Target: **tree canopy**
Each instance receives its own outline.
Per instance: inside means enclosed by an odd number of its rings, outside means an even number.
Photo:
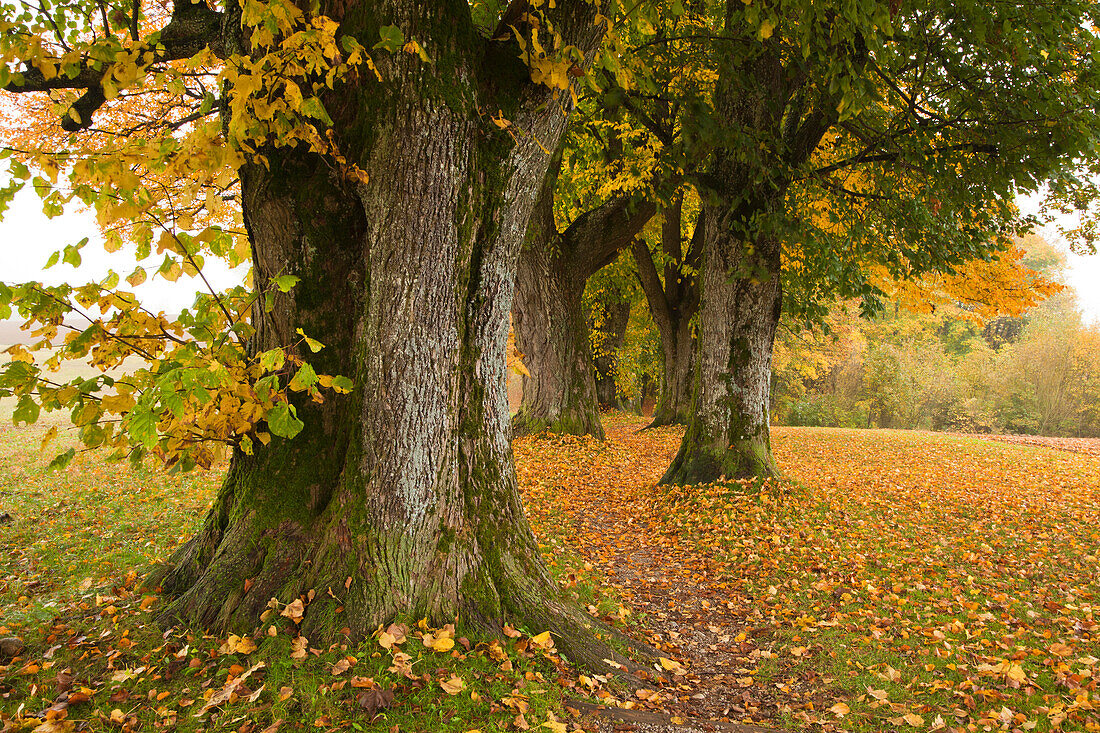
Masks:
[[[510,615],[557,632],[567,654],[598,667],[620,657],[591,631],[591,619],[565,603],[542,565],[517,492],[504,379],[512,302],[568,273],[568,322],[584,337],[583,281],[626,246],[656,210],[664,210],[665,282],[647,268],[648,291],[689,290],[677,329],[697,318],[698,348],[689,431],[667,478],[684,483],[772,472],[768,416],[772,349],[785,293],[802,314],[821,316],[830,297],[884,295],[882,283],[954,271],[973,260],[991,260],[1023,225],[1013,197],[1046,186],[1063,202],[1087,188],[1074,170],[1094,149],[1098,84],[1092,3],[905,2],[544,0],[350,3],[278,0],[177,0],[156,6],[133,0],[73,0],[54,4],[0,4],[0,85],[4,90],[4,156],[10,175],[0,206],[29,182],[52,214],[72,200],[95,209],[109,249],[132,245],[143,264],[124,278],[131,287],[150,277],[198,277],[209,257],[252,266],[248,283],[225,292],[207,291],[177,317],[145,311],[114,272],[100,282],[47,287],[39,283],[0,284],[0,317],[17,311],[38,340],[0,371],[0,394],[18,396],[17,422],[33,422],[41,409],[69,409],[84,445],[139,460],[147,454],[185,470],[230,455],[230,469],[202,531],[173,557],[160,578],[175,599],[163,615],[218,627],[253,621],[273,596],[288,601],[314,587],[345,588],[346,597],[313,597],[302,631],[329,637],[339,625],[361,635],[397,615],[465,616],[489,627]],[[134,355],[147,363],[125,375],[54,382],[49,371],[65,358],[88,359],[106,371]],[[679,201],[699,210],[688,239]],[[55,257],[78,262],[80,242]]]

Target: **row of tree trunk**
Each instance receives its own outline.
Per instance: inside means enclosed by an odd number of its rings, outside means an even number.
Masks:
[[[659,274],[653,252],[637,235],[656,211],[651,204],[614,200],[581,217],[564,232],[558,232],[553,219],[553,180],[549,180],[541,193],[520,259],[513,313],[516,341],[529,374],[523,377],[523,398],[512,425],[517,434],[546,430],[604,438],[599,408],[621,406],[614,376],[614,354],[622,344],[629,316],[629,302],[607,303],[599,357],[594,359],[582,299],[586,280],[628,245],[635,259],[637,276],[660,336],[664,369],[651,426],[685,425],[689,428],[680,451],[663,480],[669,483],[698,483],[730,478],[770,476],[778,472],[771,455],[768,422],[771,352],[781,307],[778,240],[763,242],[763,247],[746,247],[734,238],[730,214],[719,205],[704,206],[689,242],[683,242],[683,200],[679,197],[662,210],[660,249],[664,272]],[[698,331],[696,314],[709,326]],[[703,297],[701,278],[708,284],[707,297]]]

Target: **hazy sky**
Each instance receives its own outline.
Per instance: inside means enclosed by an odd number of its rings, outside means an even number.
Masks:
[[[138,263],[133,248],[125,247],[116,253],[107,253],[101,246],[102,241],[93,214],[74,210],[52,220],[42,214],[38,196],[26,188],[19,193],[0,223],[0,281],[13,282],[39,281],[48,284],[59,284],[63,282],[82,283],[102,280],[111,268],[123,278],[130,274]],[[202,280],[182,277],[174,283],[154,276],[150,276],[140,287],[132,288],[124,282],[120,287],[134,291],[149,310],[174,313],[192,304],[196,289],[203,287]],[[243,268],[234,274],[218,258],[208,257],[203,272],[215,288],[222,289],[240,282],[244,274]],[[75,244],[87,236],[90,242],[81,249],[82,263],[79,269],[60,262],[48,270],[42,269],[52,253],[70,244]],[[164,257],[154,255],[141,264],[149,271],[159,266]]]
[[[125,249],[110,255],[102,249],[93,216],[74,212],[50,220],[42,214],[37,197],[33,192],[26,190],[20,193],[0,223],[0,282],[21,282],[36,280],[47,283],[99,281],[111,267],[124,278],[135,266],[133,251]],[[1077,291],[1082,312],[1087,321],[1100,322],[1100,255],[1081,256],[1068,253],[1067,284]],[[149,309],[176,312],[191,304],[195,290],[202,282],[185,277],[174,283],[151,277],[135,291]],[[51,253],[75,242],[89,235],[91,242],[82,250],[83,264],[76,272],[71,266],[61,263],[46,271],[41,270]],[[208,258],[205,274],[216,288],[227,287],[240,281],[244,271],[230,272],[217,258]],[[160,258],[155,257],[146,262],[146,268],[159,266]]]

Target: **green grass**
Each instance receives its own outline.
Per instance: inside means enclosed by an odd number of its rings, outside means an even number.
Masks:
[[[282,720],[281,729],[439,731],[505,731],[525,724],[535,729],[562,716],[561,696],[576,685],[577,674],[554,653],[529,641],[537,628],[495,647],[471,635],[468,651],[463,630],[454,649],[439,653],[424,647],[414,623],[401,649],[409,654],[408,674],[397,670],[394,654],[375,640],[316,649],[310,646],[304,659],[291,658],[294,624],[276,614],[256,629],[239,629],[258,646],[247,654],[228,652],[226,640],[175,628],[166,634],[152,621],[161,599],[141,585],[143,575],[198,529],[222,472],[175,474],[103,462],[97,453],[82,453],[62,472],[45,469],[57,446],[43,451],[40,442],[49,424],[66,425],[59,416],[50,416],[45,424],[25,428],[0,427],[0,512],[9,512],[14,522],[0,526],[0,636],[17,635],[26,640],[26,652],[0,671],[0,724],[10,722],[14,730],[34,730],[46,717],[50,708],[74,693],[78,702],[60,706],[58,725],[103,730],[168,728],[184,731],[214,729],[260,731]],[[542,544],[568,596],[613,615],[618,601],[598,591],[599,576],[561,548],[560,539],[546,536]],[[217,693],[259,662],[237,696],[198,718],[206,697]],[[356,663],[343,674],[333,675],[333,664],[352,657]],[[452,695],[443,689],[455,674],[465,686]],[[392,705],[376,710],[378,696],[393,694]]]
[[[779,462],[791,480],[760,494],[709,487],[668,492],[666,521],[681,526],[685,540],[703,551],[713,551],[728,569],[727,579],[774,631],[758,653],[753,684],[782,692],[780,709],[791,727],[820,723],[854,731],[919,728],[967,730],[1100,730],[1095,672],[1100,668],[1100,572],[1100,460],[1064,452],[900,431],[842,431],[779,429],[775,437]]]

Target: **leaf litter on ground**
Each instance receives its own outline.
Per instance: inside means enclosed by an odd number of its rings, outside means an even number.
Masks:
[[[0,637],[21,637],[27,645],[15,659],[0,660],[0,718],[6,730],[202,730],[212,725],[252,733],[286,730],[559,730],[594,725],[570,714],[568,699],[584,696],[606,705],[665,712],[674,722],[695,718],[825,730],[1100,730],[1094,672],[1100,665],[1095,615],[1100,528],[1097,522],[1100,462],[1093,454],[927,433],[776,428],[773,442],[787,481],[669,488],[655,486],[681,439],[678,428],[643,429],[643,420],[617,414],[607,419],[608,441],[546,435],[516,440],[515,451],[526,504],[545,556],[567,597],[661,650],[648,684],[635,692],[565,664],[539,629],[504,628],[499,639],[475,640],[460,628],[395,624],[368,641],[316,648],[296,630],[309,598],[283,599],[262,625],[217,638],[177,629],[163,634],[150,623],[160,599],[141,585],[140,572],[188,536],[212,497],[217,474],[178,477],[98,463],[95,456],[80,456],[61,473],[45,474],[32,431],[0,432],[0,493],[16,522],[0,529]]]

